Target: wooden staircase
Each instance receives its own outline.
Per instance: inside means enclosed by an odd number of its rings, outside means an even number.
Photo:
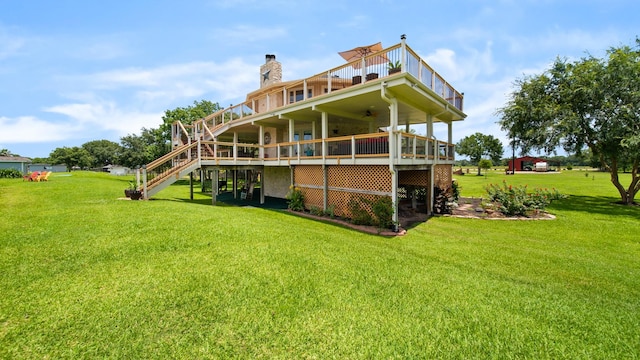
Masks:
[[[198,142],[183,145],[176,148],[169,153],[153,161],[146,166],[146,185],[144,179],[141,189],[144,193],[144,198],[147,199],[175,182],[182,177],[192,172],[200,167],[200,160],[197,154]]]
[[[203,152],[202,156],[215,157],[214,149],[209,145],[205,145],[199,150],[200,140],[213,140],[219,131],[229,126],[229,122],[217,124],[210,128],[203,120],[201,123],[201,130],[198,134],[194,134],[197,139],[188,138],[191,142],[174,148],[172,151],[146,165],[146,184],[143,178],[143,183],[139,189],[144,192],[144,198],[148,199],[175,182],[182,177],[200,168],[200,151]],[[181,129],[186,129],[182,125]]]

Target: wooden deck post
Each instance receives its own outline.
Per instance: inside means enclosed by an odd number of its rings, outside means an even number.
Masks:
[[[322,165],[323,171],[323,211],[327,211],[328,209],[328,166],[324,164]]]
[[[260,173],[260,204],[262,204],[262,206],[265,202],[265,195],[264,191],[265,183],[264,171],[264,167],[263,167]]]
[[[212,173],[212,205],[216,205],[217,197],[219,190],[218,186],[219,182],[219,171],[218,169],[214,169]]]
[[[237,190],[238,176],[237,172],[239,171],[236,169],[234,169],[233,172],[233,198],[236,199],[237,199]]]
[[[194,199],[193,192],[193,172],[190,172],[189,175],[190,194],[190,200],[192,200]]]

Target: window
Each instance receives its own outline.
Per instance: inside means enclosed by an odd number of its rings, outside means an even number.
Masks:
[[[304,94],[303,90],[297,90],[295,91],[290,91],[289,96],[289,103],[292,103],[304,100],[303,95]],[[311,98],[313,93],[312,89],[308,89],[307,98]]]

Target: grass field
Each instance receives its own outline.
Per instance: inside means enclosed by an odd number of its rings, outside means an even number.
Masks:
[[[457,176],[464,196],[482,196],[484,185],[507,179],[508,183],[555,188],[571,196],[550,206],[556,221],[498,221],[436,217],[410,230],[406,236],[387,239],[270,210],[210,205],[210,197],[197,193],[191,202],[187,185],[171,186],[152,201],[119,201],[128,179],[93,173],[55,174],[46,184],[0,179],[0,358],[30,359],[37,358],[352,358],[552,358],[619,359],[640,357],[640,209],[615,205],[618,196],[605,173],[566,171],[560,174],[533,174],[509,176],[491,171],[485,176]]]

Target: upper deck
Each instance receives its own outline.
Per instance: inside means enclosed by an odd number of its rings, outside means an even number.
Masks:
[[[404,42],[301,80],[274,83],[248,94],[245,102],[223,109],[196,122],[191,126],[175,126],[173,143],[177,146],[187,143],[189,138],[260,144],[261,138],[257,127],[273,128],[275,136],[271,136],[276,143],[295,141],[295,128],[301,131],[299,140],[320,139],[323,112],[328,113],[327,124],[330,130],[325,137],[335,137],[377,132],[378,130],[395,131],[391,127],[425,124],[429,115],[431,123],[459,121],[467,117],[463,112],[464,96],[446,81],[411,49]],[[384,93],[399,100],[396,115],[391,113]],[[294,129],[290,129],[289,120],[294,120]],[[398,116],[393,124],[392,115]],[[304,131],[311,133],[305,137]]]

